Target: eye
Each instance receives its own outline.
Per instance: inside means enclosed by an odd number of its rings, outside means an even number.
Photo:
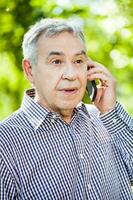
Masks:
[[[81,60],[77,60],[77,63],[82,63],[84,62],[80,59]]]
[[[57,59],[55,60],[53,60],[52,63],[56,65],[61,64],[61,60]]]
[[[75,61],[75,63],[80,64],[84,63],[83,62],[83,60],[81,59],[79,59]]]

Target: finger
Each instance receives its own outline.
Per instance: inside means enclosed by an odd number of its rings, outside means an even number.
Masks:
[[[104,88],[99,86],[97,88],[97,93],[94,103],[95,101],[95,104],[99,103],[103,94],[104,90]]]
[[[87,77],[89,81],[96,80],[94,79],[99,79],[100,83],[104,86],[108,86],[111,81],[110,77],[109,77],[106,75],[102,73],[95,73],[93,74],[87,76]]]
[[[97,62],[93,61],[89,58],[88,57],[88,62],[87,62],[89,69],[88,71],[92,71],[93,73],[93,70],[98,70],[107,74],[111,76],[112,76],[112,75],[107,68],[103,65]]]
[[[99,82],[101,83],[99,85],[103,87],[108,87],[109,86],[108,81],[104,80],[100,80]]]
[[[93,68],[101,65],[102,66],[101,64],[94,61],[89,58],[88,57],[87,62],[88,67]]]
[[[94,67],[89,69],[88,71],[88,75],[90,75],[94,73],[102,73],[108,76],[112,77],[111,73],[105,68],[101,66],[96,66]]]

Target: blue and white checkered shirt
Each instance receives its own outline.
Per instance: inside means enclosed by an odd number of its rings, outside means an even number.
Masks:
[[[42,107],[34,101],[32,97],[34,96],[31,90],[30,95],[25,94],[21,108],[7,119],[2,122],[0,126],[0,199],[3,200],[133,200],[130,182],[133,178],[133,122],[131,118],[124,110],[118,102],[114,110],[98,117],[93,107],[88,106],[88,110],[83,104],[74,109],[74,114],[70,124],[65,123],[57,113],[53,113]]]

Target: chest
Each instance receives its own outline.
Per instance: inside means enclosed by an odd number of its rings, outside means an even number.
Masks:
[[[102,198],[102,193],[104,193],[106,187],[113,195],[113,189],[117,190],[119,186],[119,182],[117,174],[118,172],[117,167],[115,161],[115,156],[110,139],[105,135],[108,138],[103,138],[99,136],[100,132],[94,128],[87,126],[78,125],[73,127],[66,126],[61,129],[57,127],[53,126],[49,127],[43,127],[40,131],[35,134],[29,134],[22,144],[21,140],[21,147],[18,148],[17,159],[17,172],[19,175],[19,191],[20,199],[67,199],[79,199],[79,197],[83,197],[80,199],[87,197],[91,199],[92,194],[97,191]],[[96,186],[98,183],[98,187]]]

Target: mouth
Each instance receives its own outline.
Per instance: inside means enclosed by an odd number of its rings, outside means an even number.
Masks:
[[[78,89],[76,88],[65,88],[58,90],[60,91],[67,94],[73,94],[77,93]]]

